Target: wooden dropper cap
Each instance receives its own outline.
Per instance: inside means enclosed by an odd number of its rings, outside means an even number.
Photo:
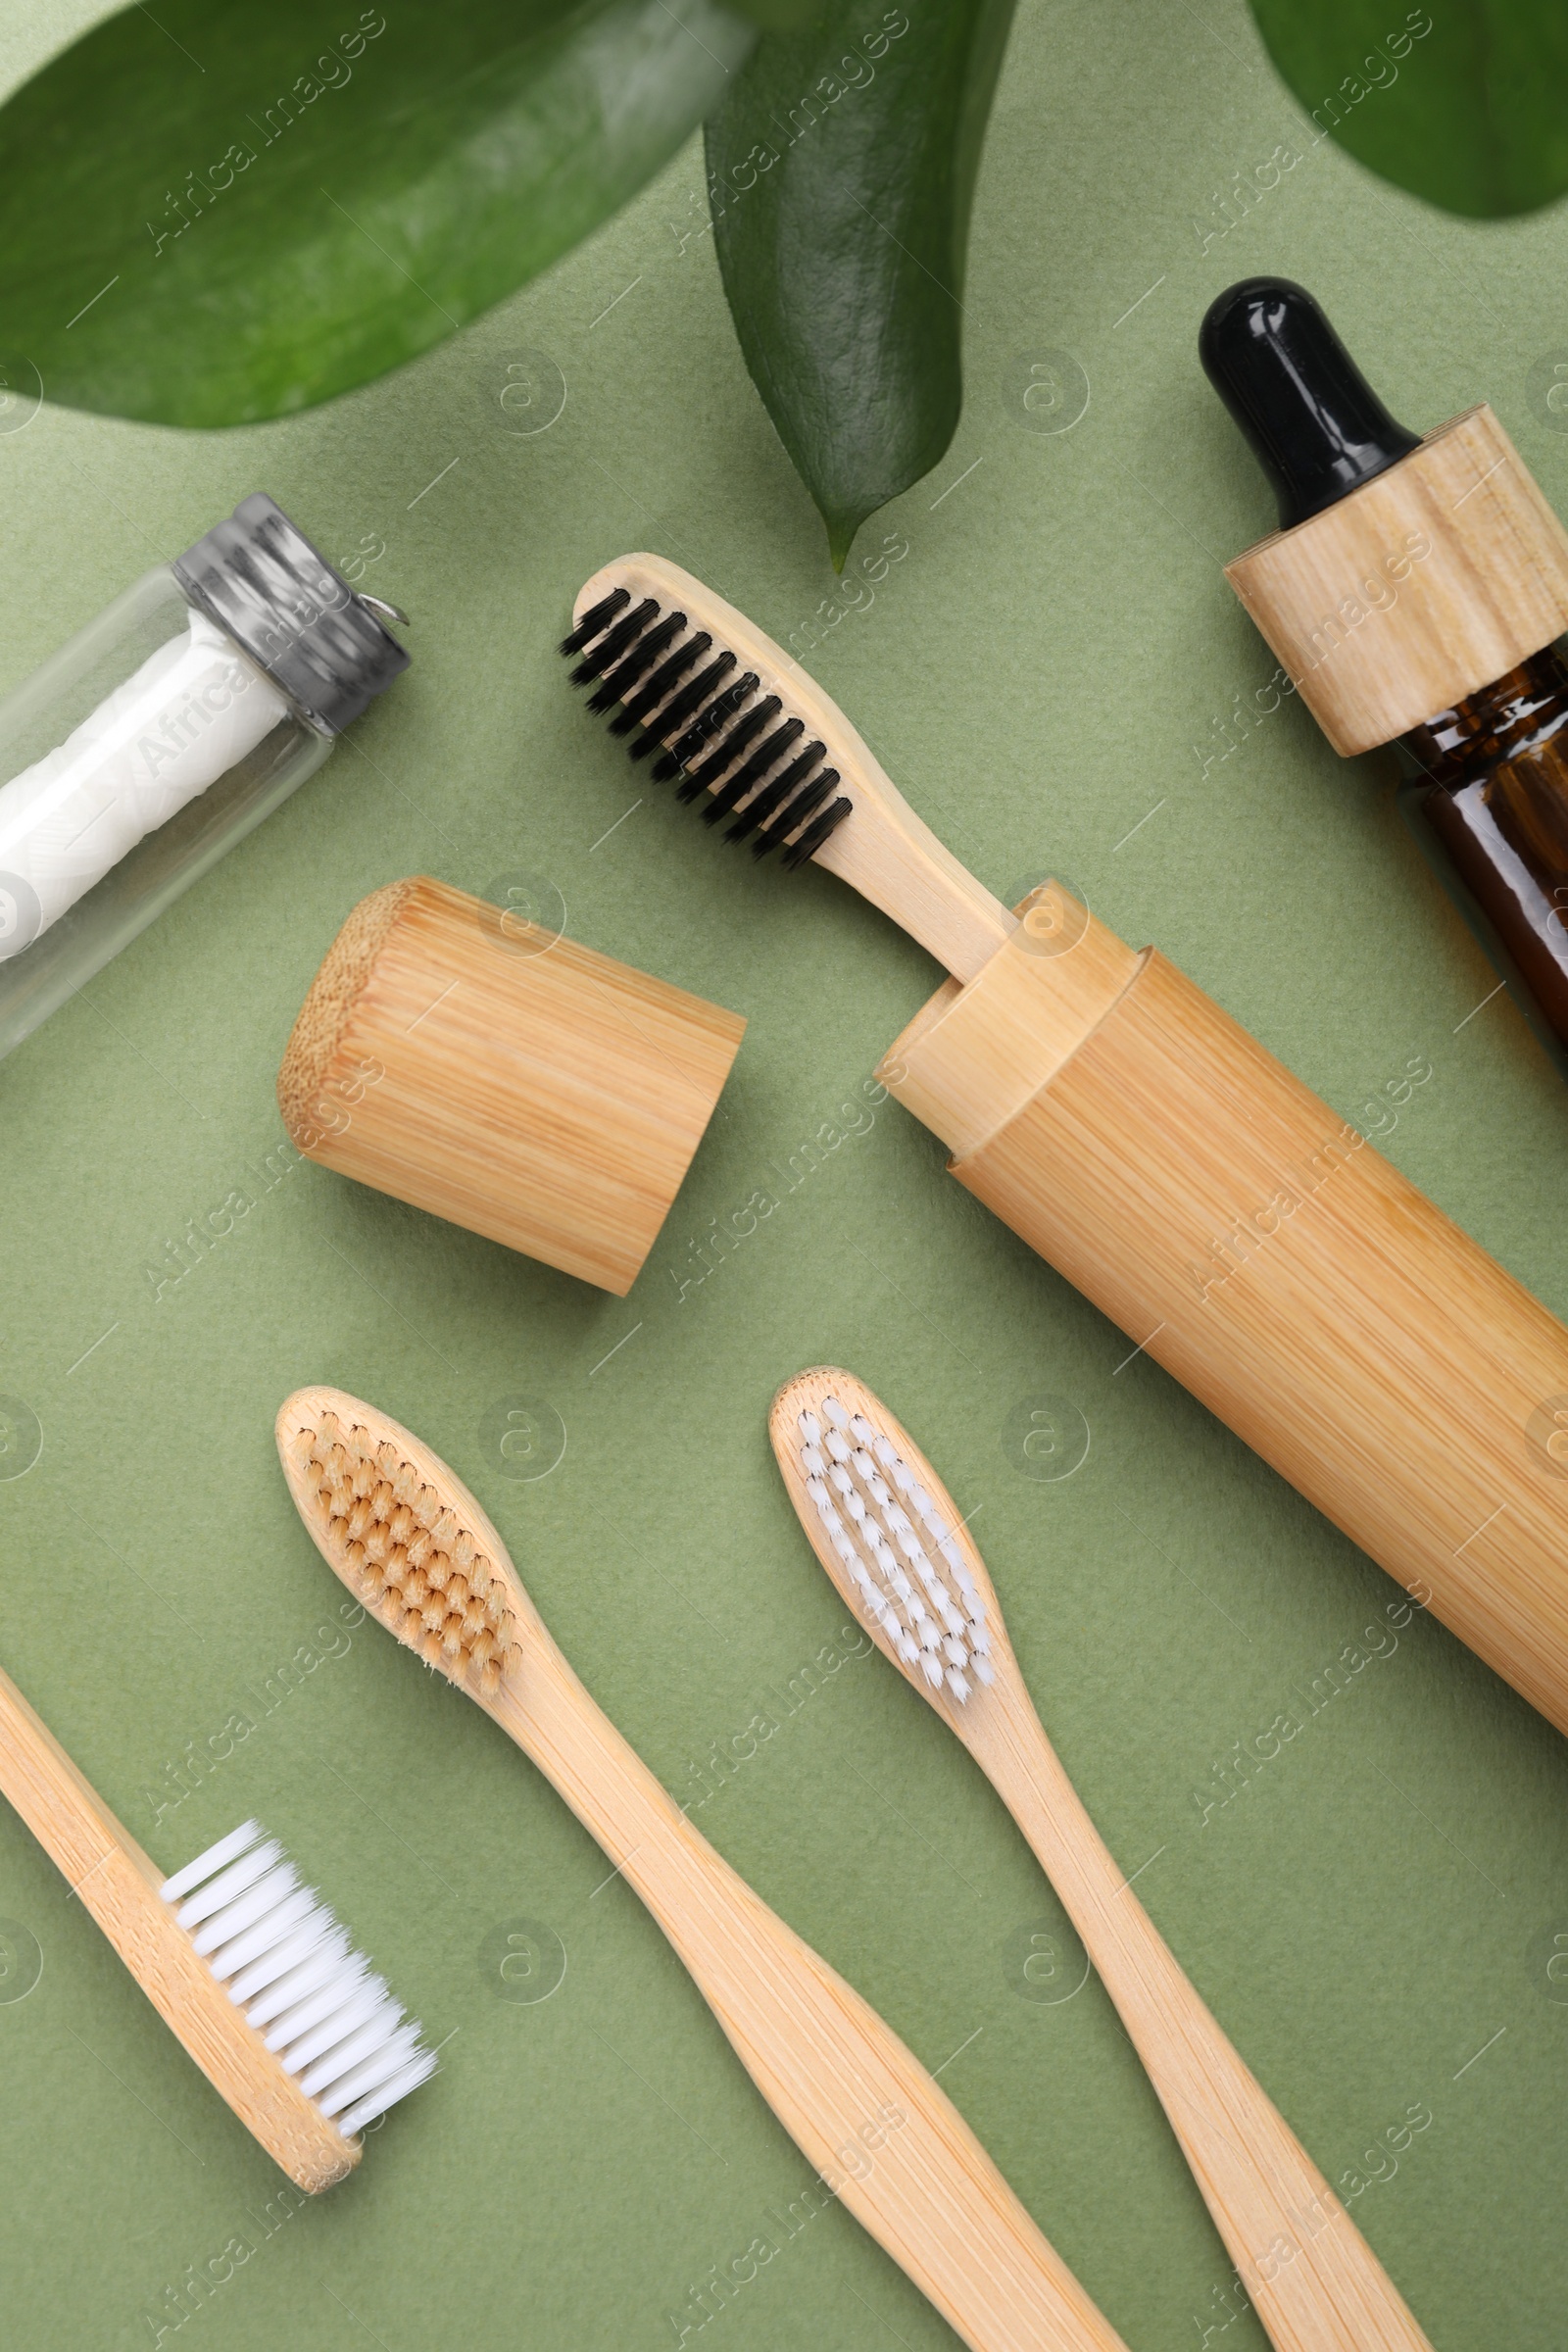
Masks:
[[[438,881],[419,876],[383,887],[355,906],[328,952],[297,1018],[276,1082],[285,1127],[299,1150],[323,1165],[621,1296],[639,1272],[705,1131],[746,1028],[743,1018]]]
[[[1253,278],[1232,287],[1211,306],[1199,336],[1201,364],[1279,493],[1281,528],[1227,564],[1225,573],[1336,750],[1346,757],[1391,741],[1494,681],[1568,630],[1568,537],[1490,406],[1473,408],[1421,439],[1396,423],[1363,377],[1313,297],[1290,280]]]

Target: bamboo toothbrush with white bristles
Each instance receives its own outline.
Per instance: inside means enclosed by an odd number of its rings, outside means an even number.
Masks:
[[[1057,1891],[1145,2065],[1257,2314],[1279,2352],[1432,2352],[1427,2339],[1333,2190],[1230,2043],[1151,1922],[1100,1836],[1048,1740],[1008,1642],[993,1587],[977,1548],[932,1465],[872,1393],[842,1368],[811,1368],[781,1388],[770,1414],[770,1438],[788,1494],[823,1568],[883,1651],[956,1735],[990,1778]]]
[[[869,2005],[788,1927],[716,1853],[599,1708],[553,1641],[482,1508],[450,1469],[416,1437],[370,1405],[326,1387],[292,1395],[277,1415],[277,1443],[286,1480],[307,1529],[329,1566],[377,1620],[485,1710],[550,1780],[662,1928],[768,2104],[828,2186],[930,2299],[973,2352],[1125,2352],[1119,2337],[1040,2231],[944,2091]]]
[[[360,2161],[364,2143],[356,2134],[434,2073],[436,2061],[403,2009],[325,1906],[256,1821],[250,1821],[167,1879],[111,1812],[9,1678],[0,1672],[0,1789],[55,1863],[177,2038],[239,2118],[297,2185],[314,2194],[344,2179]]]

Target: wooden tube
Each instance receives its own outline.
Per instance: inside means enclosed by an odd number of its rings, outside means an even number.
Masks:
[[[702,1138],[744,1033],[743,1018],[438,881],[418,877],[387,886],[356,906],[331,948],[301,1009],[278,1075],[283,1123],[298,1149],[322,1164],[621,1296],[638,1274]]]
[[[891,1049],[878,1076],[954,1149],[953,1173],[1557,1726],[1568,1733],[1568,1331],[1353,1130],[1157,953],[1134,954],[1052,885],[1023,906],[1019,930],[964,988],[949,981]],[[1054,909],[1044,952],[1029,945],[1029,910],[1042,901]]]

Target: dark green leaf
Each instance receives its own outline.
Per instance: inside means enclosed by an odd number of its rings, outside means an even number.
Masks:
[[[826,520],[832,560],[840,570],[861,521],[936,465],[951,441],[961,404],[960,332],[969,214],[983,135],[1011,15],[1012,0],[854,0],[807,32],[766,35],[708,124],[710,190],[720,269],[747,364],[785,446]]]
[[[111,19],[53,61],[0,111],[0,313],[8,355],[32,362],[52,401],[179,425],[223,425],[294,412],[360,384],[416,356],[538,272],[623,203],[679,146],[747,55],[754,31],[709,0],[386,0],[385,9],[346,0],[161,0]]]
[[[1251,0],[1254,14],[1276,66],[1316,125],[1382,176],[1450,212],[1477,217],[1505,217],[1538,208],[1568,190],[1568,16],[1559,0],[1444,0],[1430,10],[1372,0]]]

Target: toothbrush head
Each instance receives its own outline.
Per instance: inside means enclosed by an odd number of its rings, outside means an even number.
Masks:
[[[609,714],[612,734],[633,738],[627,749],[634,762],[658,754],[651,773],[657,783],[681,777],[676,796],[684,802],[702,801],[706,824],[726,823],[726,841],[750,840],[757,858],[782,848],[785,867],[800,866],[818,852],[858,805],[842,788],[842,770],[855,777],[871,757],[840,711],[786,653],[697,579],[657,558],[631,555],[604,567],[579,593],[573,627],[559,650],[575,661],[572,683],[593,686],[589,710]]]
[[[958,1728],[984,1710],[986,1698],[1010,1654],[987,1571],[946,1489],[910,1438],[868,1389],[842,1368],[820,1367],[798,1374],[779,1391],[770,1413],[769,1436],[788,1493],[819,1559],[844,1598],[906,1679]]]
[[[330,2149],[333,2133],[343,2141],[339,2161],[302,2183],[318,2188],[350,2170],[361,2152],[351,2137],[436,2072],[436,2060],[403,2008],[313,1889],[305,1886],[281,1847],[253,1819],[162,1884],[159,1892],[211,1974],[327,2129],[310,2135]]]
[[[330,1388],[310,1388],[289,1396],[277,1416],[276,1437],[284,1473],[300,1515],[324,1558],[358,1600],[429,1665],[484,1702],[496,1698],[518,1654],[516,1636],[531,1610],[497,1532],[476,1501],[437,1457],[408,1431],[368,1404]]]

